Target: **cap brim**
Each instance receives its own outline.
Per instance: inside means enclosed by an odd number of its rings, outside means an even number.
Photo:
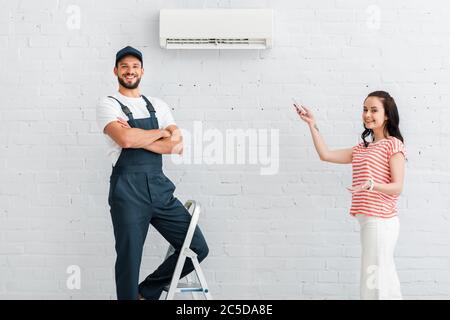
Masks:
[[[121,60],[127,56],[132,56],[138,59],[141,63],[141,65],[143,64],[142,57],[137,54],[133,53],[127,53],[123,54],[116,58],[116,64]]]

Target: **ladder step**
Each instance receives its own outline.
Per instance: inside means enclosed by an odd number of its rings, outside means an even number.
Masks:
[[[175,292],[179,293],[184,292],[208,292],[208,289],[205,288],[205,289],[202,288],[200,283],[179,283],[176,289],[175,288]],[[166,286],[165,286],[163,290],[166,291],[168,291],[170,286],[168,285]]]

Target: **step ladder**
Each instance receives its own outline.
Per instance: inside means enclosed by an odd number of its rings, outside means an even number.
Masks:
[[[196,253],[189,248],[199,219],[200,211],[200,206],[193,200],[188,200],[185,204],[186,209],[188,210],[192,217],[183,245],[182,245],[175,269],[170,284],[163,289],[167,293],[165,299],[168,300],[172,300],[176,293],[191,293],[194,299],[198,298],[197,294],[203,293],[205,300],[211,300],[213,299],[206,281],[206,279],[198,261]],[[191,259],[194,267],[193,271],[185,277],[188,283],[180,283],[180,278],[183,267],[187,258]],[[172,245],[170,245],[166,254],[166,258],[172,254],[175,250]],[[195,273],[197,279],[195,280],[191,275]]]

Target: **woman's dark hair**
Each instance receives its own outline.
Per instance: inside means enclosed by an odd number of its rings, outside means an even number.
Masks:
[[[394,99],[388,92],[382,91],[376,91],[369,94],[366,99],[370,97],[378,97],[382,101],[386,117],[387,117],[386,123],[384,129],[384,134],[388,133],[389,135],[397,138],[404,143],[404,140],[401,134],[399,127],[399,115],[397,107]],[[366,147],[370,144],[364,139],[370,135],[372,138],[372,143],[374,138],[372,130],[366,128],[365,123],[364,126],[365,129],[361,136],[365,146]]]

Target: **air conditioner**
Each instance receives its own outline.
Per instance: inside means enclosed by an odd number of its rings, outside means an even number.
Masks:
[[[273,31],[273,10],[269,9],[164,9],[160,11],[160,46],[167,49],[265,49],[272,47]]]

